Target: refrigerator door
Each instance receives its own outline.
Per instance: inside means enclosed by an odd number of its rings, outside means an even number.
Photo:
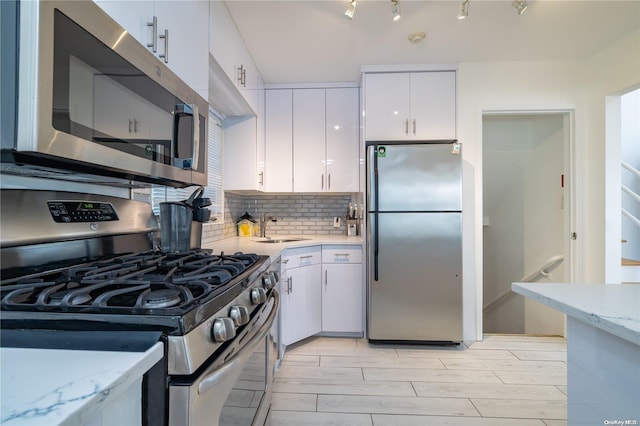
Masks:
[[[461,211],[462,191],[461,156],[457,142],[451,143],[428,143],[397,145],[389,145],[381,144],[368,146],[368,211]]]
[[[368,336],[370,340],[462,342],[462,247],[461,238],[462,224],[461,213],[369,213],[369,282]]]

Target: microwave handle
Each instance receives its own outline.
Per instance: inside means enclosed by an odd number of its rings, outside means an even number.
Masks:
[[[178,104],[175,106],[174,117],[174,150],[177,143],[179,121],[182,116],[192,116],[193,127],[192,154],[190,167],[184,167],[184,163],[182,166],[183,170],[188,168],[196,170],[199,158],[200,138],[200,128],[199,124],[200,118],[197,105],[193,104]],[[175,157],[175,152],[173,152],[171,157]]]
[[[192,165],[191,170],[197,170],[199,157],[200,141],[200,124],[199,126],[200,117],[198,107],[197,105],[193,104],[193,134]]]

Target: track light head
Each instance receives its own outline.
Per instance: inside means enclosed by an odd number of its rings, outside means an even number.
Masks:
[[[398,0],[391,0],[391,1],[393,5],[392,16],[393,14],[393,20],[396,21],[400,19],[401,18],[400,9],[399,5]]]
[[[526,0],[514,0],[512,4],[512,5],[517,11],[518,15],[522,15],[524,13],[528,6]]]
[[[461,3],[459,12],[457,17],[460,21],[468,17],[469,5],[469,0],[465,0]]]
[[[356,6],[356,0],[350,0],[349,4],[346,11],[345,10],[344,17],[347,19],[352,20],[355,12]]]

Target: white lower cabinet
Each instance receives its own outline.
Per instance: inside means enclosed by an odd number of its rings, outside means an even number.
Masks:
[[[364,300],[361,257],[362,251],[361,246],[333,245],[323,245],[322,252],[322,333],[363,333]]]
[[[362,334],[364,330],[364,296],[362,274],[362,247],[358,245],[319,245],[315,246],[287,249],[282,256],[281,285],[281,306],[282,344],[286,346],[320,333],[335,334]]]
[[[282,257],[281,284],[282,314],[282,344],[288,345],[319,333],[321,329],[321,251],[320,246],[314,246],[286,250]]]

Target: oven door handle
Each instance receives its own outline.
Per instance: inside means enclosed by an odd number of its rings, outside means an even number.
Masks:
[[[210,373],[202,379],[198,386],[198,394],[203,394],[223,381],[227,373],[234,370],[237,366],[245,363],[253,352],[254,347],[264,340],[270,330],[279,308],[279,294],[275,288],[272,291],[272,297],[276,300],[268,318],[251,340],[245,345],[229,360],[217,369]]]

